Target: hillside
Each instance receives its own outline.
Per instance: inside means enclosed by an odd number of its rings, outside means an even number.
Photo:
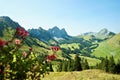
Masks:
[[[7,16],[4,16],[0,17],[0,39],[3,39],[7,41],[11,39],[13,36],[17,27],[20,26],[19,24],[8,17]],[[49,46],[45,43],[40,40],[39,40],[36,38],[28,36],[25,40],[24,42],[24,46],[21,47],[22,52],[23,50],[26,51],[31,47],[32,47],[35,53],[46,53],[50,50],[50,46]]]
[[[110,39],[107,40],[103,42],[99,43],[99,45],[92,54],[93,55],[97,57],[103,57],[110,56],[114,56],[116,61],[118,58],[119,60],[120,52],[120,33],[116,35]]]
[[[16,22],[6,16],[2,16],[1,18],[0,16],[0,34],[1,44],[4,44],[3,40],[5,40],[5,42],[11,41],[13,39],[12,43],[15,43],[12,45],[11,43],[9,47],[14,47],[14,44],[16,45],[17,45],[16,40],[17,39],[23,41],[23,44],[20,45],[20,49],[18,50],[18,56],[17,54],[12,55],[11,61],[16,61],[17,58],[15,56],[17,55],[17,57],[21,57],[21,54],[19,54],[20,53],[27,52],[31,49],[32,51],[31,55],[33,55],[30,60],[34,59],[36,63],[37,60],[39,65],[39,66],[37,70],[40,70],[39,74],[44,74],[46,70],[47,71],[51,71],[49,75],[45,75],[45,78],[41,79],[44,80],[90,80],[88,79],[95,80],[118,80],[120,79],[120,75],[115,75],[106,73],[102,71],[100,71],[103,70],[110,70],[107,72],[115,73],[113,72],[120,74],[120,69],[119,71],[120,65],[118,59],[119,59],[120,53],[120,33],[116,34],[107,30],[108,29],[103,29],[96,33],[91,32],[87,32],[82,35],[78,36],[72,36],[68,35],[65,29],[60,29],[56,26],[48,30],[44,30],[44,29],[40,27],[37,29],[32,29],[26,30]],[[107,56],[113,56],[116,62],[117,60],[118,62],[118,63],[111,65],[110,60],[108,61],[106,58],[106,62],[107,60],[109,64],[106,64],[107,62],[104,64],[102,59]],[[27,68],[31,70],[29,65],[33,64],[35,65],[34,62],[33,63],[29,63],[24,65],[21,65],[23,70],[18,71],[18,72],[22,71]],[[15,36],[17,32],[15,28],[20,27],[23,33],[19,36]],[[1,46],[1,51],[2,51],[8,54],[11,49],[7,48],[6,49],[7,45],[9,45],[5,43],[5,45],[6,45],[4,50],[3,50]],[[29,33],[29,35],[24,38],[25,37],[21,37],[25,34],[25,31]],[[4,63],[4,60],[9,58],[1,57],[3,58],[0,58]],[[98,70],[90,70],[91,69],[102,69]],[[23,67],[27,65],[28,65],[26,68]],[[102,68],[98,66],[100,65],[101,66],[102,64]],[[6,55],[6,57],[11,57],[7,55]],[[111,59],[112,63],[114,59]],[[78,71],[78,70],[83,70],[79,72]],[[28,57],[30,55],[27,53]],[[19,65],[15,67],[18,68]],[[14,48],[13,48],[13,52],[14,52]],[[102,57],[101,59],[98,57]],[[17,35],[18,35],[21,33],[17,34]],[[47,62],[51,61],[50,62],[50,63]],[[87,70],[86,69],[90,69],[89,70]],[[106,66],[103,65],[108,65]],[[67,71],[65,72],[62,71]]]
[[[31,47],[32,47],[35,53],[41,53],[45,55],[51,53],[50,48],[50,46],[55,45],[59,46],[61,49],[61,51],[57,55],[59,59],[64,59],[65,57],[68,58],[73,58],[69,56],[72,54],[80,54],[81,57],[87,59],[91,67],[92,66],[101,61],[95,57],[102,57],[109,56],[113,55],[117,61],[118,57],[119,59],[120,51],[120,34],[115,35],[113,32],[106,30],[108,29],[103,29],[97,32],[98,33],[88,32],[85,33],[81,36],[70,36],[63,27],[63,29],[60,29],[56,26],[48,30],[44,30],[44,29],[40,27],[37,29],[29,29],[28,31],[30,35],[27,38],[24,43],[26,45],[22,46],[22,49],[20,50],[24,50],[26,51]],[[20,26],[19,24],[8,17],[7,16],[4,16],[0,17],[0,38],[7,40],[11,39],[11,38],[14,34],[16,27]],[[64,54],[64,58],[63,56]],[[92,58],[91,56],[92,54]],[[94,55],[94,59],[93,57]]]
[[[118,75],[106,73],[103,71],[94,69],[92,70],[86,70],[78,72],[74,71],[76,72],[50,72],[50,74],[45,76],[45,77],[41,79],[43,80],[120,80],[120,75]]]
[[[6,16],[1,16],[0,19],[0,36],[3,36],[3,32],[2,34],[3,30],[6,30],[7,28],[12,29],[14,29],[18,26],[20,25],[16,22],[15,22],[8,17]]]

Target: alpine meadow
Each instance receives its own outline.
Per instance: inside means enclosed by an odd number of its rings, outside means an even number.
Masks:
[[[65,29],[66,28],[60,29],[56,26],[47,30],[43,29],[42,27],[25,30],[25,28],[20,26],[20,24],[12,20],[10,17],[6,16],[1,16],[0,19],[0,80],[62,80],[60,79],[67,80],[119,80],[120,78],[120,33],[115,33],[105,28],[99,31],[95,32],[89,32],[83,33],[77,36],[72,36],[67,33]]]
[[[0,0],[0,80],[120,80],[120,0]]]

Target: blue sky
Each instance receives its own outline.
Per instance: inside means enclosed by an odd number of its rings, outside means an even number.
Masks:
[[[117,33],[120,32],[120,0],[0,0],[0,16],[8,16],[13,20],[18,22],[19,24],[27,29],[32,28],[36,28],[41,27],[44,29],[53,28],[51,27],[58,26],[61,30],[61,28],[65,28],[69,35],[78,35],[82,33],[92,31],[92,32],[96,32],[103,28],[107,28],[108,30],[113,31]]]

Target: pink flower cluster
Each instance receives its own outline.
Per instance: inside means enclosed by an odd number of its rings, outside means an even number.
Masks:
[[[22,38],[22,39],[26,38],[29,34],[26,30],[21,27],[17,27],[16,30],[15,36],[10,40],[9,41],[5,41],[1,39],[0,40],[0,48],[4,47],[5,45],[9,45],[8,44],[13,42],[16,36],[18,37],[18,36]],[[16,39],[15,42],[16,44],[20,45],[21,44],[21,40],[20,39]],[[32,51],[31,49],[30,51]]]
[[[56,51],[59,51],[60,49],[60,47],[56,46],[51,46],[51,49],[53,53],[52,55],[48,55],[47,54],[46,61],[49,62],[52,60],[56,60],[56,56],[55,55]]]
[[[1,38],[0,41],[0,47],[4,47],[6,45],[6,41],[2,40]]]
[[[47,58],[46,56],[47,60],[45,61],[50,62],[52,60],[56,60],[56,58],[55,54],[51,54],[53,55],[47,55]]]
[[[17,34],[16,32],[16,35],[21,37],[24,38],[28,36],[29,35],[27,31],[24,29],[20,27],[17,27],[16,30]]]
[[[53,51],[57,51],[61,49],[57,46],[51,46],[51,50]]]

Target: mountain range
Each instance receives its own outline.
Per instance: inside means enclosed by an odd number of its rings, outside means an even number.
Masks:
[[[43,41],[46,42],[50,40],[55,40],[56,41],[64,39],[69,39],[70,37],[65,30],[66,29],[62,29],[60,30],[56,25],[55,27],[51,28],[53,29],[45,30],[41,27],[40,27],[37,29],[29,29],[28,31],[31,37],[38,38],[38,39]]]
[[[53,27],[53,28],[46,30],[41,27],[40,27],[37,29],[31,28],[33,29],[28,29],[28,31],[31,37],[33,37],[46,42],[50,40],[54,40],[57,41],[61,40],[65,40],[70,39],[75,37],[68,35],[68,34],[64,28],[62,29],[60,29],[56,26]],[[98,32],[87,32],[82,34],[76,37],[78,37],[83,38],[81,37],[91,36],[91,38],[103,39],[101,40],[106,39],[107,39],[115,35],[115,33],[107,30],[105,27],[104,29],[103,29]],[[19,26],[20,26],[18,23],[10,19],[9,17],[5,16],[1,16],[0,19],[0,27],[1,25],[0,30],[0,34],[2,37],[2,32],[5,28],[10,27],[13,29],[14,29]]]
[[[54,41],[67,40],[75,37],[68,35],[68,34],[64,28],[60,30],[57,26],[54,27],[48,30],[44,30],[44,29],[40,27],[37,29],[30,29],[28,30],[31,36],[35,38],[37,38],[43,41],[56,40]],[[94,38],[99,39],[101,39],[102,40],[110,38],[115,35],[115,33],[107,30],[105,27],[104,29],[103,29],[96,33],[94,32],[87,32],[82,34],[76,37],[83,38],[89,36],[90,37],[96,39]]]
[[[59,46],[61,48],[61,52],[58,52],[62,54],[58,55],[59,56],[61,55],[62,58],[68,58],[68,56],[71,57],[70,54],[80,54],[81,56],[88,57],[92,59],[93,59],[93,57],[97,59],[97,58],[102,57],[114,55],[116,59],[120,58],[117,56],[120,56],[120,34],[117,34],[108,30],[105,28],[99,31],[93,32],[88,32],[81,34],[77,36],[70,36],[63,27],[63,29],[60,29],[56,26],[53,27],[53,28],[46,30],[41,27],[37,28],[39,29],[31,28],[33,29],[28,29],[29,34],[30,34],[28,38],[25,41],[25,46],[23,46],[27,48],[22,48],[22,50],[26,50],[29,47],[33,47],[35,52],[39,53],[43,53],[47,54],[50,50],[50,46],[55,45]],[[1,16],[0,19],[0,38],[2,38],[6,40],[9,40],[12,35],[14,34],[15,30],[18,26],[20,26],[19,24],[11,19],[7,16]]]

